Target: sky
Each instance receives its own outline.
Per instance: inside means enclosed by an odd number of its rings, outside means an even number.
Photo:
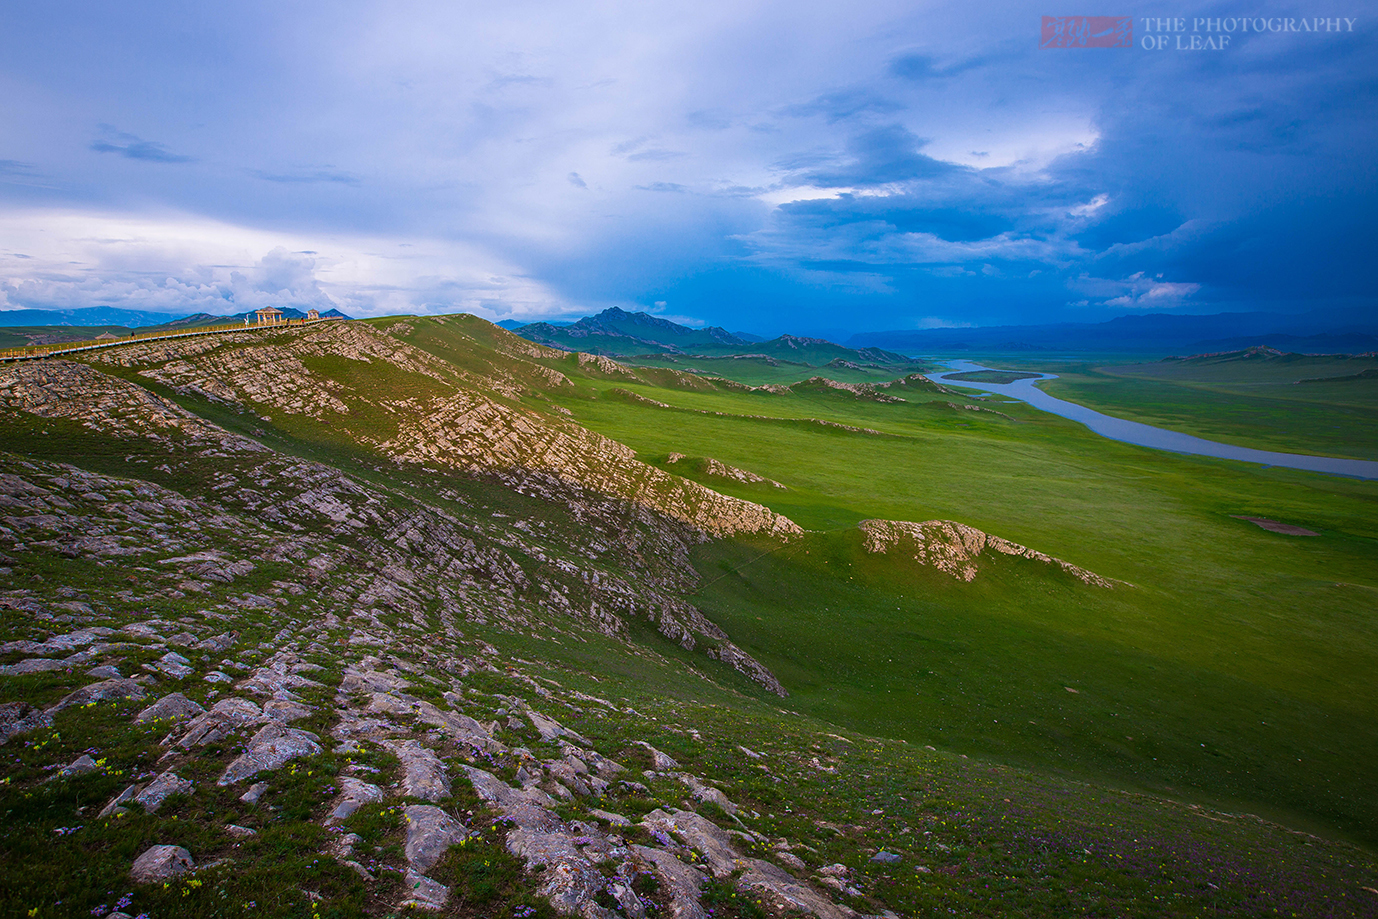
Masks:
[[[358,2],[48,2],[9,5],[0,57],[0,309],[108,306],[176,313],[235,313],[263,305],[336,307],[353,316],[469,311],[493,320],[573,319],[611,306],[767,335],[1100,320],[1140,312],[1372,311],[1378,258],[1378,1],[1112,3],[1108,4],[905,0],[693,2]],[[1040,48],[1043,15],[1132,16],[1131,47]]]

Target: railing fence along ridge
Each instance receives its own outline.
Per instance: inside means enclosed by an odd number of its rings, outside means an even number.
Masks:
[[[122,345],[205,335],[259,331],[315,324],[320,322],[335,321],[334,317],[311,320],[290,320],[273,324],[225,325],[175,332],[146,335],[135,334],[112,341],[91,341],[56,343],[49,345],[34,345],[0,350],[0,362],[39,359],[57,355],[109,348]]]

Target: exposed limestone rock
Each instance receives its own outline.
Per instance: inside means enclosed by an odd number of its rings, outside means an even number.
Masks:
[[[92,684],[75,691],[47,710],[49,717],[68,707],[121,699],[142,699],[145,695],[145,688],[139,683],[131,679],[111,679]]]
[[[190,853],[185,848],[169,845],[155,845],[140,855],[131,868],[130,877],[137,883],[151,883],[175,877],[195,867],[195,863]]]
[[[181,737],[176,741],[176,745],[188,750],[197,746],[219,742],[242,726],[260,722],[264,719],[261,710],[252,701],[231,697],[218,702],[208,711],[194,717]]]
[[[405,852],[407,860],[418,873],[425,874],[436,864],[449,848],[465,837],[467,831],[461,823],[438,807],[430,805],[408,805],[405,810],[406,839]]]
[[[101,768],[89,754],[84,754],[59,771],[58,778],[69,778],[97,771]]]
[[[865,520],[858,526],[864,535],[866,551],[874,553],[886,553],[893,550],[909,554],[920,564],[932,566],[960,580],[970,582],[977,576],[979,556],[988,549],[1002,554],[1030,559],[1054,565],[1085,583],[1104,588],[1113,588],[1113,582],[1094,573],[1045,554],[959,523],[937,520],[919,523],[882,520]]]
[[[651,754],[653,764],[653,768],[657,771],[667,772],[678,768],[679,763],[666,754],[644,741],[635,741],[636,745],[643,747]]]
[[[10,738],[43,727],[50,727],[52,723],[51,715],[24,702],[0,703],[0,744],[7,742]]]
[[[194,673],[194,669],[189,666],[190,660],[175,652],[169,652],[151,664],[145,664],[145,669],[161,672],[176,679],[182,679]]]
[[[671,919],[708,919],[708,915],[699,900],[699,893],[707,877],[700,871],[686,864],[674,855],[662,849],[633,845],[631,851],[654,867],[671,900]]]
[[[563,736],[572,738],[586,744],[590,743],[577,733],[561,725],[553,719],[545,716],[539,712],[528,708],[526,713],[543,740],[548,742],[553,741]]]
[[[798,880],[779,867],[767,861],[752,858],[744,860],[748,867],[738,882],[739,887],[765,894],[787,909],[795,909],[807,912],[822,919],[856,919],[857,913],[851,909],[833,902],[808,884]]]
[[[714,804],[719,807],[730,816],[736,816],[738,809],[726,796],[721,790],[708,785],[691,775],[684,773],[675,773],[674,777],[688,788],[697,800]]]
[[[135,718],[135,723],[146,723],[155,721],[188,718],[200,715],[205,711],[201,705],[189,699],[181,693],[171,693],[139,712]]]
[[[123,805],[133,800],[139,791],[140,786],[132,783],[117,795],[99,812],[98,816],[102,818],[113,815],[128,813],[128,809]]]
[[[322,752],[317,735],[302,730],[287,728],[276,722],[270,722],[261,729],[249,743],[249,750],[232,762],[216,783],[221,786],[229,785],[251,777],[262,771],[276,770],[294,759],[318,754]]]
[[[385,797],[383,790],[377,786],[352,777],[344,777],[339,780],[340,786],[340,796],[337,804],[327,819],[326,824],[334,824],[346,819],[365,804],[382,802]]]
[[[449,888],[418,873],[413,869],[409,869],[404,876],[404,886],[407,896],[398,907],[402,910],[415,909],[429,911],[440,911],[448,900]]]
[[[149,813],[154,813],[160,808],[167,797],[176,794],[186,794],[192,792],[193,784],[190,780],[181,779],[169,770],[161,774],[140,791],[132,797],[132,802],[141,806]]]
[[[403,768],[402,791],[404,795],[430,801],[438,801],[450,795],[451,785],[443,764],[433,752],[414,740],[405,740],[400,742],[386,741],[382,744],[397,756]]]
[[[63,661],[43,658],[30,658],[11,665],[0,665],[0,676],[8,676],[64,670],[70,665]]]

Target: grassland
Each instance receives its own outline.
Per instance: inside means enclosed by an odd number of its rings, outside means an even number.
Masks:
[[[1000,362],[1001,367],[1058,373],[1059,379],[1039,384],[1049,394],[1119,417],[1226,442],[1260,449],[1378,460],[1378,377],[1363,374],[1378,367],[1378,359],[1367,357],[1237,354],[1224,356],[1138,363]]]
[[[761,502],[822,534],[786,549],[720,544],[705,549],[699,561],[707,583],[695,602],[787,683],[797,708],[858,729],[1147,789],[1267,812],[1296,825],[1378,841],[1378,808],[1361,792],[1378,774],[1378,712],[1367,684],[1378,667],[1378,635],[1372,611],[1378,584],[1378,485],[1171,454],[1106,441],[1075,424],[1017,405],[1000,405],[1006,414],[952,408],[953,396],[928,395],[913,404],[884,404],[833,391],[785,394],[702,392],[588,379],[582,397],[561,400],[582,424],[616,437],[654,461],[672,452],[711,457],[785,484],[789,490],[703,478],[716,488]],[[967,584],[860,552],[853,524],[869,518],[963,521],[1127,583],[1109,592],[1060,581],[1014,561]],[[1259,516],[1304,525],[1324,535],[1310,541],[1266,532],[1233,516]],[[807,418],[872,430],[867,433],[822,426]]]
[[[631,377],[557,354],[529,358],[569,378],[561,384],[498,351],[511,337],[478,319],[373,322],[474,376],[506,375],[506,402],[590,427],[634,447],[641,459],[784,513],[813,532],[789,542],[745,538],[702,543],[692,559],[702,578],[690,600],[781,679],[791,696],[780,701],[725,666],[635,623],[632,646],[592,633],[465,623],[465,633],[501,649],[502,670],[465,677],[482,719],[497,718],[498,693],[535,700],[531,684],[510,676],[517,666],[557,687],[621,700],[621,713],[572,708],[562,717],[631,767],[643,738],[716,781],[753,816],[752,829],[811,846],[810,862],[845,861],[886,906],[907,915],[1165,916],[1363,915],[1378,838],[1378,706],[1370,687],[1378,665],[1378,484],[1164,453],[1105,440],[1072,423],[1017,404],[986,411],[981,402],[910,381],[879,390],[904,402],[813,384],[768,393],[647,366]],[[119,783],[105,776],[40,787],[44,765],[99,745],[131,770],[148,739],[117,727],[105,709],[64,712],[52,749],[26,749],[6,770],[0,852],[8,876],[27,878],[1,903],[26,910],[65,875],[83,872],[72,900],[84,915],[116,888],[134,850],[158,834],[216,853],[231,844],[206,825],[228,818],[262,832],[239,856],[243,872],[206,875],[205,888],[156,891],[137,907],[184,915],[308,915],[296,892],[280,890],[283,871],[330,896],[334,917],[379,912],[353,875],[315,862],[320,842],[299,820],[320,818],[335,757],[322,757],[316,777],[283,787],[281,815],[249,813],[228,796],[178,802],[129,824],[135,835],[90,821],[82,836],[37,849],[26,842],[71,822],[71,789],[86,803],[105,799]],[[385,461],[361,439],[390,436],[396,419],[361,409],[333,426],[267,409],[249,413],[150,382],[133,369],[102,367],[275,450],[328,463],[382,489],[399,507],[423,503],[489,526],[506,514],[551,525],[551,541],[580,525],[562,508],[484,480]],[[959,520],[1116,580],[1111,588],[1092,586],[1037,560],[995,556],[967,583],[900,555],[867,552],[855,525],[864,518]],[[77,423],[23,418],[0,430],[7,450],[209,494],[220,471],[207,459],[204,482],[157,472],[157,445],[99,439]],[[438,874],[462,900],[458,916],[506,915],[535,901],[495,829],[470,851],[453,852]],[[308,368],[375,402],[422,393],[436,382],[374,362],[309,359]],[[100,597],[122,585],[89,572],[63,574],[31,546],[12,561],[38,594],[74,576]],[[682,790],[650,778],[650,792],[588,803],[632,815],[682,802]],[[363,811],[350,827],[385,851],[400,839],[396,813]],[[82,678],[55,673],[0,686],[4,698],[62,695]],[[724,462],[786,485],[732,480],[702,462],[667,462],[671,452]],[[1198,803],[1361,845],[1366,852],[1191,806]],[[1301,539],[1263,530],[1237,516],[1275,518],[1322,534]],[[878,382],[851,369],[799,365],[798,376]],[[723,887],[716,916],[760,919]],[[170,619],[206,604],[198,598],[153,605]],[[745,383],[783,367],[733,362]],[[868,862],[878,848],[904,853],[902,869]],[[479,810],[462,782],[447,806]],[[277,628],[266,616],[244,639],[256,644]]]

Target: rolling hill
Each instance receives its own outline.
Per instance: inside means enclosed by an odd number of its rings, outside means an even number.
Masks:
[[[1367,689],[1378,658],[1371,622],[1376,484],[1162,453],[1102,440],[1076,425],[1016,404],[992,409],[874,355],[791,363],[799,378],[761,384],[762,358],[720,358],[741,379],[546,347],[469,315],[329,323],[115,347],[81,358],[0,364],[0,861],[0,912],[77,916],[132,910],[163,916],[364,916],[418,909],[456,916],[713,917],[1368,915],[1378,901],[1378,808],[1369,794],[1378,758],[1378,712]],[[784,337],[745,353],[828,356],[837,345]],[[1252,525],[1244,516],[1281,520],[1321,535],[1302,538]]]

